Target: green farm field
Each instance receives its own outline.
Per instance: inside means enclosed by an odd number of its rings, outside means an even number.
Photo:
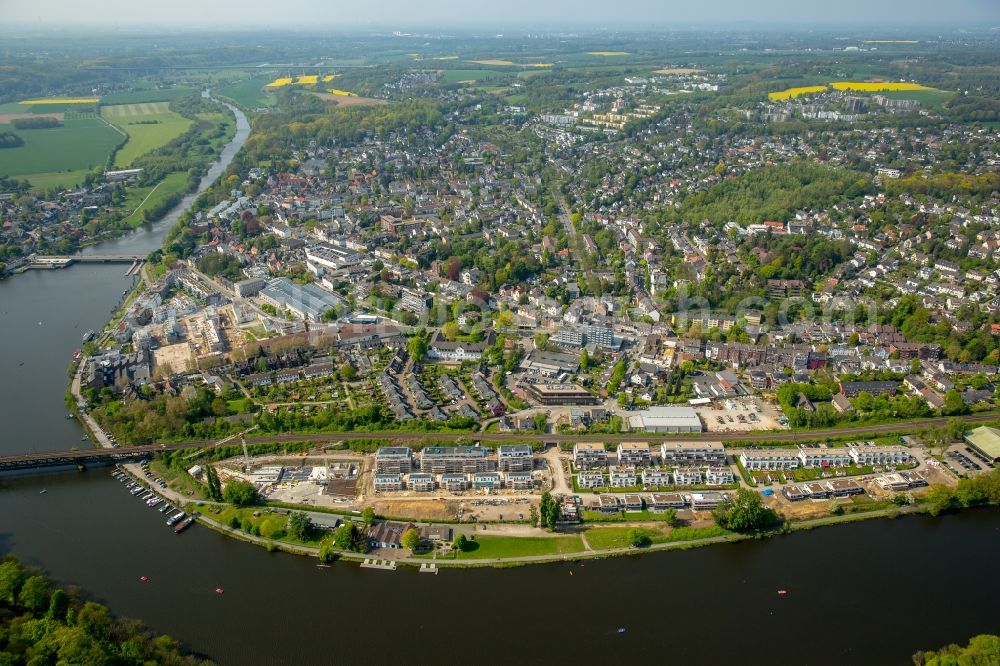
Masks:
[[[180,98],[195,92],[193,88],[180,87],[159,90],[155,89],[134,91],[126,93],[115,93],[102,97],[100,101],[102,106],[140,103],[147,102],[157,102],[168,101]]]
[[[102,107],[101,111],[103,119],[119,128],[129,136],[127,143],[115,154],[115,165],[124,168],[129,167],[136,158],[160,147],[186,132],[191,125],[192,121],[170,111],[168,102],[146,102]]]
[[[0,175],[17,176],[84,169],[105,163],[110,153],[123,139],[122,133],[96,118],[65,119],[61,127],[35,130],[15,130],[11,124],[0,124],[0,131],[13,131],[24,139],[25,144],[17,148],[0,150]]]
[[[263,86],[274,80],[275,76],[269,75],[255,77],[223,87],[218,90],[219,95],[230,99],[246,109],[252,109],[257,107],[273,105],[275,98],[273,94],[263,92]]]

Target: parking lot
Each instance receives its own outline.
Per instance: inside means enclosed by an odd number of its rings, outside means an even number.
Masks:
[[[776,406],[758,397],[742,397],[716,401],[710,405],[694,407],[697,413],[704,423],[708,432],[740,432],[779,429],[783,427],[779,420],[783,417]]]
[[[956,444],[946,450],[944,464],[955,473],[959,475],[972,475],[987,472],[993,469],[993,465],[990,461],[967,446],[963,444]]]

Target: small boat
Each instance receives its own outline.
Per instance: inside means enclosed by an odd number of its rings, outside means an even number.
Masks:
[[[45,494],[47,491],[47,489],[43,489],[39,491],[39,494]]]
[[[215,592],[220,595],[224,593],[224,589],[219,587],[217,587],[216,589],[215,587]]]
[[[82,436],[80,441],[87,441],[88,439],[89,438],[85,435],[83,436]]]
[[[621,634],[627,633],[626,632],[626,628],[622,627],[619,627],[616,631],[616,633]]]
[[[83,334],[82,338],[82,342],[86,343],[91,340],[95,337],[95,332],[92,330],[88,330]],[[41,325],[41,322],[38,324]]]
[[[74,417],[75,416],[71,413],[68,413],[65,418],[68,419],[73,419]]]
[[[182,520],[186,517],[186,512],[181,512],[174,515],[169,518],[166,522],[167,526],[173,526],[177,523]]]
[[[172,510],[173,507],[169,504],[165,504],[157,510],[161,513],[164,513],[168,511]]]
[[[150,580],[151,579],[147,576],[143,575],[144,576],[140,576],[140,581],[143,582],[149,582]]]
[[[179,534],[190,526],[195,520],[194,516],[188,516],[174,527],[175,534]]]
[[[777,592],[777,593],[779,596],[783,596],[787,594],[787,590],[783,589],[779,589]]]

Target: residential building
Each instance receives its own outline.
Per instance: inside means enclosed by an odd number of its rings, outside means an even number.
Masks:
[[[487,488],[485,489],[501,488],[503,480],[499,472],[478,472],[473,475],[473,480],[472,484],[474,489]]]
[[[866,445],[862,444],[853,444],[848,448],[854,464],[861,466],[868,465],[903,464],[910,462],[912,457],[909,451],[903,447]]]
[[[597,467],[606,467],[608,464],[608,455],[603,444],[596,442],[580,442],[574,445],[573,456],[573,460],[574,464],[577,469],[591,469]]]
[[[621,509],[619,499],[617,496],[608,494],[602,494],[597,497],[595,508],[598,511],[605,514],[611,514],[619,512]]]
[[[588,489],[605,487],[606,485],[604,473],[600,471],[581,471],[577,476],[577,487]]]
[[[671,508],[676,509],[684,508],[687,503],[683,495],[676,493],[654,493],[647,497],[646,501],[648,509],[652,512],[661,513]]]
[[[429,492],[435,489],[434,475],[427,473],[411,473],[407,475],[407,489],[419,492]]]
[[[454,473],[446,473],[439,476],[439,486],[451,492],[460,492],[465,491],[468,487],[468,478],[466,474]]]
[[[498,447],[498,469],[503,472],[516,472],[533,471],[534,463],[533,453],[531,447],[526,445],[502,445]]]
[[[643,509],[643,500],[640,495],[632,493],[625,493],[622,499],[622,505],[625,512],[641,512]]]
[[[401,542],[401,538],[404,533],[411,529],[417,529],[415,525],[408,523],[399,523],[388,521],[376,523],[369,527],[366,534],[371,548],[380,548],[397,549],[402,548]]]
[[[412,465],[412,450],[407,447],[381,447],[376,450],[375,459],[376,473],[380,474],[393,473],[407,474],[410,470]]]
[[[420,455],[420,469],[431,474],[454,473],[472,473],[490,471],[490,462],[487,457],[487,449],[475,446],[436,446],[423,448]]]
[[[691,493],[688,496],[690,504],[693,510],[710,510],[729,500],[729,495],[725,493],[710,491],[705,492]]]
[[[505,487],[515,490],[531,490],[534,486],[534,479],[531,471],[511,471],[504,474],[504,483]]]
[[[820,467],[824,468],[833,467],[845,467],[849,466],[854,462],[850,452],[847,448],[839,448],[802,448],[798,451],[802,467],[809,468]]]
[[[399,491],[403,489],[403,475],[400,473],[376,473],[374,476],[374,489],[376,492]]]
[[[673,485],[673,477],[670,471],[662,469],[657,469],[647,468],[642,470],[641,475],[641,480],[643,488],[651,488],[664,487]]]
[[[699,468],[675,468],[673,471],[674,484],[679,486],[684,485],[702,485],[705,481],[703,470]]]
[[[692,466],[697,465],[725,465],[726,457],[725,449],[721,442],[701,442],[695,443],[673,442],[663,442],[660,448],[661,464],[666,465]]]
[[[797,469],[802,462],[797,453],[782,449],[766,450],[756,450],[746,449],[740,455],[740,462],[747,471],[774,470],[786,470]]]
[[[711,486],[718,486],[727,485],[735,483],[735,478],[732,469],[727,466],[723,467],[710,467],[705,470],[705,484]]]
[[[651,465],[651,457],[649,444],[642,442],[623,442],[618,445],[617,454],[618,463],[620,466],[637,467],[643,467]]]
[[[637,485],[637,475],[635,470],[630,468],[611,468],[609,471],[609,487],[618,488],[632,487]]]

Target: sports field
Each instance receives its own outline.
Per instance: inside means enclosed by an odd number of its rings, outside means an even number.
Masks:
[[[101,107],[101,114],[104,119],[119,128],[129,136],[128,142],[115,154],[115,165],[124,168],[130,166],[136,158],[167,143],[187,131],[193,122],[170,110],[168,102],[142,102]]]
[[[13,131],[24,139],[25,144],[17,148],[0,150],[0,175],[18,176],[84,169],[98,165],[103,165],[111,151],[123,138],[120,132],[95,117],[67,118],[60,127],[25,131],[15,130],[11,124],[0,125],[0,131]]]

